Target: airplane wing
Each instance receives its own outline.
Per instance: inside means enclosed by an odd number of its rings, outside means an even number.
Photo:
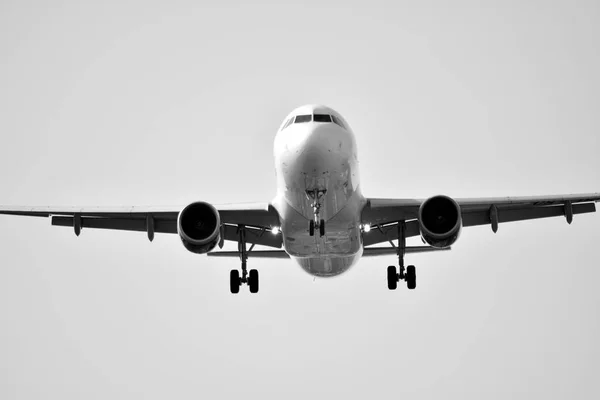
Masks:
[[[146,232],[150,241],[154,239],[154,232],[177,234],[177,217],[184,206],[168,207],[138,207],[134,206],[120,207],[8,207],[0,206],[0,214],[51,218],[52,225],[72,227],[78,236],[82,229],[107,229]],[[246,238],[247,243],[279,248],[283,247],[281,235],[263,234],[267,230],[280,225],[278,213],[269,203],[246,203],[215,206],[219,212],[223,226],[223,240],[230,240],[238,242],[237,225],[245,225],[247,233]]]
[[[461,208],[463,227],[490,225],[495,232],[498,228],[498,224],[525,220],[563,216],[570,222],[575,214],[596,212],[595,203],[600,201],[600,192],[599,193],[582,194],[547,196],[513,197],[483,198],[470,198],[454,199]],[[371,225],[371,230],[363,235],[365,246],[398,239],[398,222],[406,222],[406,237],[419,236],[419,225],[417,220],[419,207],[427,199],[381,199],[373,198],[368,200],[362,214],[362,223]]]

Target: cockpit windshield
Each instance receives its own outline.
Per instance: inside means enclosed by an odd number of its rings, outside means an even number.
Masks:
[[[302,115],[298,115],[290,118],[286,121],[281,130],[286,129],[289,125],[299,123],[306,123],[310,122],[323,123],[334,123],[343,128],[346,129],[346,128],[340,118],[336,117],[335,115],[323,114],[313,114],[315,115],[307,114]]]
[[[331,117],[330,115],[324,114],[314,114],[314,121],[317,122],[332,122]]]
[[[295,117],[295,119],[294,123],[300,123],[311,122],[312,120],[312,115],[299,115]]]

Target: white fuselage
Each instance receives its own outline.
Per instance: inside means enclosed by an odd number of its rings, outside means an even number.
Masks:
[[[363,252],[360,214],[366,201],[360,192],[357,154],[355,137],[346,122],[343,128],[336,123],[310,122],[294,123],[279,131],[275,139],[274,151],[277,180],[277,194],[272,203],[280,215],[284,247],[287,253],[300,264],[305,271],[316,276],[333,276],[345,272],[359,259]],[[312,237],[309,232],[309,222],[315,219],[315,199],[309,193],[323,192],[320,202],[318,222],[322,219],[325,223],[325,233],[322,237],[317,230]],[[317,113],[334,115],[342,121],[341,116],[330,108],[319,106],[306,106],[295,110],[290,115],[297,115]]]

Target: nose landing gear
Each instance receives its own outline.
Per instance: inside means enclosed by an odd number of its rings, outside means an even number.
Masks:
[[[318,228],[320,237],[323,237],[325,234],[325,223],[324,219],[321,219],[317,222],[314,221],[319,217],[315,217],[315,220],[310,220],[309,223],[309,235],[314,237],[315,233],[315,228]]]
[[[307,190],[306,192],[309,197],[314,202],[310,205],[313,207],[313,220],[309,220],[309,234],[311,237],[315,235],[315,229],[318,228],[320,237],[323,237],[325,234],[325,220],[320,218],[320,211],[322,206],[322,202],[323,198],[327,191],[328,190],[313,189],[315,190]]]

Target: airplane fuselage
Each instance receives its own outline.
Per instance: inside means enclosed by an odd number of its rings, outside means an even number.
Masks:
[[[349,269],[360,257],[363,251],[360,214],[366,201],[360,192],[356,142],[353,132],[340,115],[330,108],[319,106],[305,106],[291,112],[290,117],[301,115],[334,115],[340,123],[311,121],[290,124],[279,131],[275,139],[274,151],[277,180],[277,194],[272,203],[280,215],[284,247],[287,253],[302,266],[305,271],[313,275],[322,277],[338,275]],[[324,221],[324,236],[317,227],[312,235],[309,228],[311,219],[317,226]]]

